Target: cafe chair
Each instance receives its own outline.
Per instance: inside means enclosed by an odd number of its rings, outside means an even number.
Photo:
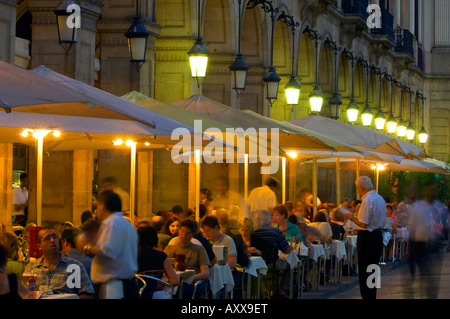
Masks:
[[[266,251],[265,258],[266,256],[265,261],[269,269],[271,270],[270,273],[272,295],[271,298],[280,298],[279,275],[280,270],[277,266],[277,262],[279,259],[278,252],[278,248],[276,247],[271,246],[265,248],[265,253]]]
[[[194,285],[194,291],[193,289],[192,299],[196,299],[196,295],[198,286],[204,282],[206,282],[207,286],[207,288],[205,294],[203,296],[199,296],[198,298],[202,298],[203,297],[207,299],[208,298],[209,290],[209,280],[197,280]]]
[[[174,287],[172,284],[168,283],[163,280],[153,276],[140,274],[136,274],[135,277],[140,282],[139,287],[140,287],[139,292],[140,299],[153,299],[154,293],[158,291],[158,286],[160,285],[165,288],[163,289],[168,291],[167,295],[172,299],[174,291]]]

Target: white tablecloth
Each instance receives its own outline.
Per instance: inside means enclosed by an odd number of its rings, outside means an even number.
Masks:
[[[231,270],[227,263],[226,265],[215,265],[209,269],[210,276],[209,277],[210,287],[213,294],[215,294],[221,289],[226,286],[226,293],[230,292],[234,287],[234,282]]]
[[[295,251],[293,250],[288,254],[284,254],[283,252],[279,251],[279,258],[285,260],[290,265],[291,269],[296,269],[298,266],[299,260]]]
[[[255,277],[258,277],[258,269],[260,274],[264,275],[267,273],[268,267],[262,257],[254,256],[253,256],[249,258],[249,265],[243,271]]]
[[[308,247],[304,244],[303,243],[297,247],[297,253],[298,255],[307,257],[309,255],[309,251]]]
[[[317,245],[311,244],[311,246],[309,249],[309,258],[310,258],[317,262],[318,258],[323,257],[325,257],[325,251],[323,245]]]
[[[350,236],[345,237],[347,238],[346,241],[350,247],[351,246],[356,247],[357,241],[357,235],[354,235]]]
[[[192,284],[195,274],[195,270],[191,269],[187,269],[184,271],[176,271],[177,276],[178,274],[179,279],[183,279],[183,282],[187,284]]]
[[[409,233],[406,227],[401,227],[403,228],[398,228],[398,232],[397,232],[396,236],[399,241],[407,241],[409,237]]]
[[[382,232],[383,239],[383,243],[385,247],[386,246],[388,245],[390,240],[392,237],[391,233],[388,231],[384,231],[386,232]]]
[[[342,241],[337,240],[333,240],[331,244],[331,254],[337,258],[338,260],[342,259],[346,260],[347,256],[345,245],[346,244]]]

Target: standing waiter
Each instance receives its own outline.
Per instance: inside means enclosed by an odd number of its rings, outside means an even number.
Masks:
[[[358,193],[362,198],[362,203],[356,219],[350,212],[344,215],[356,224],[358,229],[357,247],[359,274],[360,291],[363,299],[376,299],[376,288],[369,288],[367,284],[367,280],[370,274],[367,270],[369,265],[378,265],[382,252],[383,239],[381,231],[385,224],[386,214],[385,202],[383,198],[375,192],[370,178],[366,176],[361,176],[356,181],[356,189]]]

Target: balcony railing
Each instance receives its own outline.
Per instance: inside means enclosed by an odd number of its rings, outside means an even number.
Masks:
[[[419,68],[424,72],[425,70],[425,58],[424,53],[421,47],[418,47],[418,61],[417,63]]]
[[[382,21],[381,26],[381,28],[372,28],[370,31],[372,35],[382,36],[386,36],[394,42],[395,41],[394,26],[394,16],[385,9],[381,9],[382,16],[381,21]]]
[[[412,57],[414,59],[415,59],[414,50],[414,38],[413,34],[409,31],[405,29],[397,28],[395,31],[395,51],[398,52],[406,53]]]
[[[368,4],[369,6],[369,1],[367,0],[342,0],[342,9],[344,14],[359,15],[363,18],[367,19],[369,15],[367,12]]]

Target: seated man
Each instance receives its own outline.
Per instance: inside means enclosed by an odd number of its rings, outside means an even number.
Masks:
[[[276,249],[281,251],[286,254],[290,253],[292,249],[282,232],[277,228],[273,227],[269,225],[270,219],[270,215],[269,211],[263,210],[254,212],[253,218],[255,226],[254,230],[250,236],[250,241],[251,245],[262,252],[262,258],[267,261],[273,262],[274,255],[272,257],[270,251]]]
[[[281,251],[286,254],[290,253],[293,249],[289,244],[282,232],[277,228],[270,226],[270,213],[266,210],[255,211],[253,217],[255,228],[250,237],[250,244],[258,250],[261,251],[261,257],[265,260],[269,267],[269,269],[283,270],[282,275],[282,281],[280,291],[277,286],[275,288],[273,297],[286,296],[286,291],[289,286],[289,272],[285,263],[278,259],[278,251]]]
[[[64,293],[77,294],[81,298],[91,298],[94,292],[94,289],[85,269],[85,267],[78,261],[61,254],[59,248],[59,243],[56,231],[47,227],[43,227],[36,235],[36,241],[38,246],[42,251],[43,256],[35,261],[27,265],[25,272],[30,273],[34,272],[38,279],[38,285],[46,286],[55,293]],[[68,277],[76,274],[78,270],[80,277],[78,282],[76,275],[73,280]],[[68,271],[70,266],[76,270],[73,272]],[[73,285],[68,285],[68,283],[73,283]]]
[[[165,248],[164,252],[171,258],[175,258],[176,255],[186,255],[186,269],[195,269],[195,275],[193,280],[193,284],[199,280],[204,280],[197,288],[197,297],[202,295],[207,291],[209,276],[209,268],[210,264],[208,256],[205,249],[202,245],[197,245],[192,243],[191,240],[194,234],[197,233],[198,227],[197,222],[190,219],[185,219],[180,223],[180,227],[178,235],[179,240],[176,245],[170,244]],[[192,298],[194,287],[195,286],[184,283],[183,286],[183,296],[186,298]]]
[[[233,235],[226,234],[222,232],[220,227],[219,220],[216,216],[211,215],[206,217],[202,221],[201,226],[206,237],[216,246],[223,246],[227,247],[227,259],[226,261],[232,271],[235,287],[241,287],[242,277],[242,272],[237,270],[236,268],[238,261],[239,254],[238,253],[238,249],[236,243],[237,237],[233,239]],[[246,253],[244,251],[244,247],[243,245],[239,247],[242,250],[241,255]],[[239,297],[241,292],[240,291],[236,297],[240,299]],[[248,255],[247,257],[247,261],[245,265],[246,267],[248,264]]]
[[[92,261],[93,258],[85,255],[76,249],[76,237],[82,234],[82,230],[72,227],[74,228],[68,228],[63,231],[61,235],[61,252],[68,257],[77,260],[82,263],[85,268],[88,275],[90,278],[90,273]]]
[[[231,237],[221,232],[220,229],[219,222],[217,217],[212,215],[213,216],[207,216],[202,220],[201,227],[204,233],[209,240],[216,246],[223,246],[227,247],[227,259],[226,261],[229,266],[231,270],[235,269],[237,262],[237,253],[235,243]],[[216,262],[218,261],[216,257]]]

